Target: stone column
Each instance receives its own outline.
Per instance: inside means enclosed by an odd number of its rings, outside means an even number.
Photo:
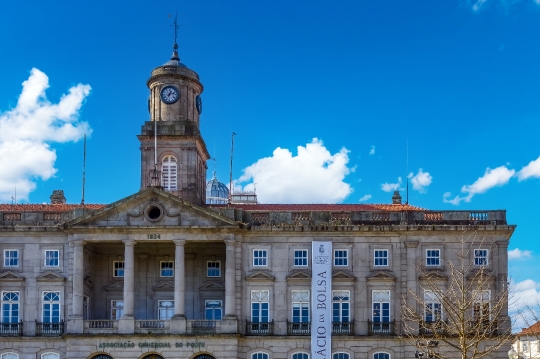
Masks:
[[[119,329],[119,333],[127,334],[134,333],[135,329],[134,314],[134,291],[135,259],[134,252],[136,241],[132,240],[124,240],[125,249],[124,260],[124,294],[123,298],[124,302],[124,314],[122,318],[120,318],[118,326]]]
[[[236,333],[238,329],[237,327],[236,308],[236,283],[235,279],[236,269],[236,242],[233,240],[224,240],[226,247],[225,279],[225,314],[221,323],[221,333]]]
[[[182,239],[176,239],[172,241],[175,243],[174,258],[174,315],[171,319],[170,324],[170,329],[172,334],[185,334],[187,326],[186,313],[186,262],[185,249],[186,241]]]
[[[174,282],[174,317],[185,317],[185,250],[185,240],[174,240],[175,246],[175,259]]]
[[[72,314],[68,321],[68,327],[67,329],[68,333],[83,333],[84,328],[83,317],[84,283],[84,242],[79,240],[72,242],[73,250],[72,284],[73,285],[72,306]]]

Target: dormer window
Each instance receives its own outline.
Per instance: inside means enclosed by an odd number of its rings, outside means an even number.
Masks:
[[[177,159],[173,156],[169,155],[164,157],[162,161],[162,185],[164,190],[177,190]]]

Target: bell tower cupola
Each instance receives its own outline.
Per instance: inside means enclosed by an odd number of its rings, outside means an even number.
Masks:
[[[200,82],[198,74],[182,63],[178,54],[178,46],[176,42],[177,24],[175,19],[175,40],[172,57],[163,65],[155,68],[146,83],[149,90],[148,107],[150,119],[143,124],[141,134],[137,136],[141,143],[141,190],[154,185],[195,204],[204,205],[206,198],[206,174],[207,166],[206,162],[210,157],[200,131],[200,118],[202,111],[202,98],[203,86]]]

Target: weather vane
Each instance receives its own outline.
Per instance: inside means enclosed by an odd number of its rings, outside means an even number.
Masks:
[[[174,27],[174,43],[177,44],[178,31],[179,27],[177,20],[177,13],[176,11],[174,23],[170,26]]]

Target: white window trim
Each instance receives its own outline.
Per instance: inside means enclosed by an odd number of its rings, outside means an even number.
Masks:
[[[349,265],[350,258],[349,257],[349,250],[346,248],[342,249],[338,248],[335,248],[333,252],[333,266],[338,267],[348,267]],[[341,251],[346,253],[346,256],[344,257],[340,257],[341,260],[346,259],[346,264],[336,264],[336,253],[337,251]]]
[[[0,292],[1,297],[0,298],[1,311],[0,316],[2,323],[6,322],[5,321],[4,315],[3,304],[11,302],[12,301],[4,301],[3,299],[4,293],[18,293],[18,297],[19,297],[18,301],[15,303],[18,303],[19,307],[18,312],[19,310],[18,321],[19,322],[20,322],[22,318],[21,301],[21,292],[18,290],[4,290]]]
[[[269,263],[269,253],[268,249],[262,248],[254,248],[252,252],[252,254],[253,262],[252,260],[253,267],[268,267]],[[267,254],[266,255],[264,258],[266,259],[266,264],[263,265],[259,264],[255,264],[255,251],[263,251]],[[259,260],[263,258],[264,257],[258,257]]]
[[[441,263],[441,250],[437,248],[427,248],[425,251],[426,264],[424,265],[431,267],[440,267]],[[439,264],[433,265],[435,264],[428,264],[428,256],[428,251],[437,251],[439,252],[438,259]],[[430,258],[436,258],[434,257],[429,257]]]
[[[56,249],[44,249],[44,267],[51,268],[59,268],[61,259],[60,256],[60,250]],[[47,259],[47,252],[57,252],[58,254],[58,265],[49,265]]]
[[[166,155],[161,159],[162,173],[162,182],[164,190],[170,190],[174,191],[178,190],[178,161],[176,157],[172,155]],[[175,177],[171,182],[171,173],[170,169],[174,163],[175,170]],[[166,182],[164,178],[165,172],[165,164],[167,164],[167,173],[168,177]],[[171,161],[168,159],[172,158],[175,160]],[[166,162],[164,161],[169,160]]]
[[[59,305],[59,321],[60,323],[63,319],[62,312],[62,293],[61,291],[53,290],[43,290],[41,293],[41,321],[44,322],[44,304],[49,303],[54,304],[52,303],[56,303],[56,301],[45,301],[44,298],[44,294],[47,293],[58,293],[59,300],[57,301]]]
[[[158,320],[170,320],[168,319],[163,319],[159,317],[160,313],[160,309],[168,309],[172,308],[172,312],[171,319],[173,315],[174,317],[174,299],[162,299],[158,300]],[[161,303],[163,302],[170,302],[172,303],[172,307],[167,307],[163,306],[162,308]]]
[[[219,260],[207,260],[206,267],[206,277],[209,278],[220,278],[222,275],[222,270],[221,261]],[[218,263],[219,265],[219,275],[215,276],[209,276],[208,273],[208,264],[210,263]]]
[[[389,250],[387,249],[374,249],[373,254],[374,261],[373,263],[374,267],[388,267],[389,265]],[[381,257],[378,259],[386,259],[386,264],[376,264],[376,259],[375,253],[378,251],[382,251],[386,252],[386,257]]]
[[[423,302],[424,306],[424,313],[423,318],[425,322],[427,315],[427,308],[426,308],[428,304],[439,304],[440,306],[440,320],[443,320],[443,307],[439,297],[438,298],[433,290],[424,290],[424,298]],[[429,292],[434,293],[433,295],[435,298],[435,300],[430,300],[426,299],[426,294]]]
[[[391,353],[382,351],[376,351],[378,352],[374,352],[372,356],[373,359],[375,359],[375,355],[378,354],[384,354],[388,355],[388,359],[391,359]]]
[[[298,354],[302,354],[307,355],[307,359],[311,358],[310,357],[310,353],[303,351],[299,351],[291,353],[291,359],[295,357],[294,356]]]
[[[164,261],[160,261],[159,268],[159,273],[161,278],[172,278],[174,277],[175,269],[175,262],[170,260],[166,260]],[[172,263],[172,275],[170,276],[163,276],[162,273],[163,268],[162,267],[162,263]],[[124,268],[124,275],[125,273],[125,266]],[[169,269],[168,267],[167,269]]]
[[[308,315],[308,321],[306,322],[298,322],[301,323],[309,323],[311,320],[311,295],[310,290],[292,290],[291,293],[291,319],[295,318],[294,317],[294,304],[297,303],[301,305],[303,303],[307,303]],[[292,298],[294,294],[294,292],[307,292],[308,296],[308,297],[307,301],[297,300],[293,300]],[[300,317],[302,317],[302,315],[300,312]],[[299,307],[302,308],[302,306]]]
[[[391,297],[392,295],[390,290],[374,290],[372,291],[371,312],[371,320],[374,321],[373,304],[376,303],[389,303],[389,312],[388,319],[390,323],[392,320],[392,301]],[[374,297],[376,292],[388,292],[388,300],[386,301],[379,300],[375,301]],[[381,307],[381,312],[382,312],[382,305]],[[381,313],[381,317],[382,317],[382,313]]]
[[[42,353],[40,357],[41,358],[43,359],[46,355],[53,354],[55,356],[56,356],[57,359],[60,359],[60,355],[58,353],[52,352],[44,352],[46,353]]]
[[[270,359],[270,355],[267,353],[263,351],[259,351],[261,350],[251,353],[250,357],[251,359],[255,359],[257,354],[262,354],[266,355],[266,358]]]
[[[333,305],[334,303],[338,303],[342,304],[343,303],[348,303],[349,305],[349,310],[348,308],[349,314],[349,319],[347,322],[343,322],[342,319],[342,306],[340,305],[340,323],[348,323],[352,322],[351,298],[351,291],[347,289],[348,290],[332,290],[332,311],[333,309]],[[341,300],[343,299],[336,300],[334,299],[336,291],[337,292],[348,292],[348,300]],[[332,321],[334,316],[332,312]]]
[[[4,249],[3,263],[3,267],[10,268],[18,268],[20,265],[20,250],[18,249]],[[17,265],[6,265],[6,252],[13,252],[13,251],[17,252]]]
[[[250,321],[254,320],[253,319],[253,310],[252,303],[268,303],[268,322],[269,324],[272,320],[272,315],[270,301],[270,290],[264,289],[260,289],[262,290],[251,290],[250,293]],[[253,299],[253,292],[262,292],[264,291],[268,292],[268,299],[265,301],[261,300],[255,301]],[[264,322],[260,322],[258,323],[262,323]]]
[[[0,358],[3,359],[8,355],[13,355],[17,358],[19,358],[19,354],[14,352],[5,352],[1,354],[0,353]]]
[[[474,258],[474,266],[479,267],[485,266],[489,266],[490,262],[489,257],[489,249],[482,248],[478,248],[473,250]],[[483,264],[476,264],[476,259],[479,258],[484,258],[483,256],[481,257],[476,255],[476,251],[486,251],[485,262],[487,263]]]
[[[475,319],[474,312],[474,308],[476,304],[482,304],[487,303],[489,306],[488,311],[489,309],[489,320],[492,320],[492,315],[491,290],[474,290],[473,293],[473,304],[472,313],[473,319]],[[489,299],[488,300],[484,300],[484,294],[486,294],[486,292]],[[477,297],[479,293],[481,296],[480,300],[477,300]]]
[[[123,299],[117,300],[112,299],[114,300],[110,300],[111,305],[110,310],[110,318],[113,320],[118,320],[124,316],[125,304],[125,303]],[[118,308],[122,308],[122,316],[118,317],[115,319],[113,319],[113,310]],[[122,302],[123,304],[121,307],[117,305],[118,306],[114,306],[113,303],[113,302]]]
[[[332,355],[332,359],[334,359],[334,356],[338,354],[345,354],[349,357],[347,358],[350,359],[351,357],[350,353],[342,351],[336,351],[338,352],[333,352]]]
[[[297,248],[293,250],[293,266],[296,267],[308,267],[309,265],[309,250],[307,249],[301,248]],[[295,264],[296,258],[296,252],[299,251],[305,251],[306,255],[305,260],[306,258],[306,264],[304,265],[299,265]],[[298,257],[301,259],[303,259],[303,257]]]
[[[204,301],[204,311],[205,311],[204,315],[206,318],[206,311],[207,307],[206,306],[208,302],[220,302],[220,304],[221,304],[219,308],[221,309],[221,317],[222,319],[224,315],[224,311],[223,300],[219,299],[208,299]]]
[[[121,260],[123,261],[115,260],[117,261],[113,261],[113,265],[112,267],[113,273],[113,277],[116,278],[124,278],[125,274],[125,261]],[[118,263],[124,263],[124,275],[122,276],[116,275],[116,269],[115,264]]]

